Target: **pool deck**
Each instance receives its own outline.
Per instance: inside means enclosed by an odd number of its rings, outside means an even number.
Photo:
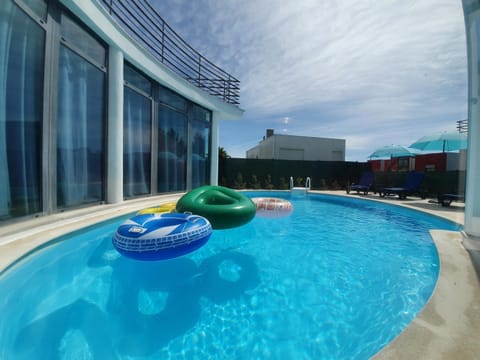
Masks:
[[[375,356],[375,360],[392,359],[465,359],[480,359],[480,284],[479,276],[480,254],[480,239],[470,239],[460,232],[432,230],[431,234],[440,255],[440,273],[436,288],[430,300],[421,312],[399,336]],[[141,209],[177,200],[182,194],[172,194],[129,201],[115,205],[100,205],[12,223],[0,227],[0,271],[34,249],[54,238],[95,223],[131,213]],[[451,220],[460,224],[464,223],[464,204],[453,202],[449,208],[427,200],[423,200],[413,197],[402,201],[392,197],[381,198],[377,195],[348,195],[343,191],[312,191],[315,193],[330,194],[390,203],[422,211]]]

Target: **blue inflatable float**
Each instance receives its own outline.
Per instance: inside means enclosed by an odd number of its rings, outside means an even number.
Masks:
[[[189,214],[171,213],[166,213],[158,214],[152,213],[134,216],[119,226],[113,237],[112,242],[115,248],[122,254],[130,258],[138,260],[161,260],[178,257],[194,251],[204,245],[210,237],[212,232],[212,227],[208,220],[201,216]]]

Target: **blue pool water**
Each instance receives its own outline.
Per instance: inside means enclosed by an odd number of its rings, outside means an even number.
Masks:
[[[290,197],[288,193],[273,193],[249,193],[250,196],[276,196],[292,200],[295,209],[291,217],[279,219],[256,218],[245,226],[228,230],[215,230],[207,244],[197,251],[180,258],[156,262],[141,262],[121,257],[111,245],[111,236],[124,218],[96,225],[62,238],[26,257],[0,275],[0,359],[346,359],[367,359],[376,353],[404,329],[422,308],[433,291],[439,271],[439,258],[428,229],[458,230],[454,224],[416,212],[373,202],[322,195]]]

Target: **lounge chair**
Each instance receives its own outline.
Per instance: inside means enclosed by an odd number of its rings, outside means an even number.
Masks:
[[[364,195],[367,195],[374,183],[374,173],[370,171],[365,171],[361,176],[358,184],[354,183],[348,186],[346,190],[348,195],[351,191],[357,191],[357,195],[358,194],[363,191]]]
[[[446,194],[439,194],[437,197],[438,203],[445,207],[450,206],[451,202],[454,201],[464,201],[464,195],[448,193],[444,193]]]
[[[421,198],[426,198],[422,190],[422,185],[424,178],[424,173],[412,171],[412,172],[408,173],[405,183],[402,187],[391,187],[383,188],[379,193],[381,197],[388,195],[398,195],[400,199],[405,199],[407,196],[415,194],[420,194]]]

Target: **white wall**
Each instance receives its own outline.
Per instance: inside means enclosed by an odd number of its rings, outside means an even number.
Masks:
[[[345,161],[345,153],[346,141],[342,139],[323,138],[300,136],[286,135],[279,135],[275,134],[267,138],[255,147],[247,151],[247,158],[269,159],[288,160],[323,161]]]

